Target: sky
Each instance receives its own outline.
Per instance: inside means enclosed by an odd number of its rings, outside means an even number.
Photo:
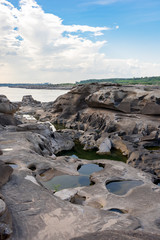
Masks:
[[[70,83],[86,79],[119,78],[123,78],[153,76],[160,76],[160,0],[7,0],[0,0],[0,83]]]

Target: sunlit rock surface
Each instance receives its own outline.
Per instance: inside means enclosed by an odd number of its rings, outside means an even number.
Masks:
[[[144,112],[144,104],[148,103],[159,105],[157,92],[153,100],[151,93],[155,92],[151,88],[146,90],[142,87],[125,89],[125,87],[91,84],[76,87],[67,94],[60,97],[54,102],[46,104],[35,104],[31,98],[33,104],[22,106],[16,114],[20,118],[26,112],[38,117],[37,122],[32,123],[26,120],[17,126],[0,126],[0,141],[2,168],[2,183],[1,190],[0,215],[5,216],[6,222],[0,218],[0,229],[8,231],[8,239],[11,234],[13,239],[38,239],[43,240],[58,239],[107,239],[147,239],[152,240],[160,238],[159,218],[160,212],[159,200],[160,196],[160,187],[155,184],[160,176],[159,155],[159,150],[150,150],[146,147],[159,147],[159,115],[157,110],[157,116],[149,115],[155,113]],[[73,147],[75,139],[84,144],[85,150],[94,147],[98,151],[111,146],[121,150],[128,158],[127,163],[107,160],[91,160],[89,163],[98,164],[104,167],[101,171],[92,173],[90,176],[91,186],[65,189],[57,192],[50,188],[46,188],[43,183],[49,181],[56,176],[66,175],[79,176],[78,170],[81,165],[88,164],[87,160],[64,156],[56,157],[57,152]],[[115,93],[111,90],[119,88],[118,103],[125,102],[121,109],[109,109],[101,105],[91,106],[89,102],[93,95],[99,94],[104,89],[106,93],[110,90],[112,97]],[[115,194],[107,189],[107,182],[126,181],[140,181],[141,185],[134,185],[122,195]],[[60,130],[55,132],[45,123],[37,123],[43,119],[62,124],[71,129]],[[132,106],[131,113],[122,111],[131,95],[140,100],[136,104],[133,99],[129,100]],[[102,101],[111,101],[113,98],[109,98]],[[144,96],[144,92],[148,92],[149,95]],[[128,95],[123,95],[126,90]],[[12,216],[12,225],[11,218],[6,216]],[[114,105],[109,102],[109,106]]]

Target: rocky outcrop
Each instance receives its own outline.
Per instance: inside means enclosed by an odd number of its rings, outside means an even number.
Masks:
[[[14,113],[19,109],[19,105],[16,103],[12,103],[8,100],[6,96],[2,95],[0,95],[0,125],[4,126],[9,125],[16,125],[20,123],[14,116]]]
[[[42,119],[45,119],[45,115],[49,118],[52,123],[64,124],[66,128],[73,129],[77,131],[84,131],[84,134],[80,135],[79,141],[84,145],[84,149],[90,149],[95,148],[99,149],[100,145],[99,141],[103,134],[111,141],[112,146],[122,151],[129,159],[128,163],[135,167],[137,167],[146,171],[155,172],[159,178],[160,177],[158,168],[160,168],[159,161],[159,156],[158,151],[154,153],[154,164],[150,164],[148,160],[144,161],[136,160],[130,156],[133,152],[138,151],[145,155],[147,151],[148,158],[152,159],[153,153],[145,149],[145,145],[149,143],[153,146],[159,146],[160,142],[159,141],[159,95],[160,91],[159,87],[155,88],[143,86],[108,86],[104,84],[88,84],[84,85],[80,85],[72,89],[71,91],[64,95],[59,97],[56,101],[45,106],[46,115],[43,111]],[[41,114],[39,117],[41,119]]]
[[[6,96],[2,95],[0,95],[0,113],[10,114],[14,114],[18,109],[19,108],[18,104],[14,103],[12,103],[8,100]]]
[[[87,84],[85,85],[77,85],[77,87],[75,87],[70,91],[62,96],[61,96],[54,102],[50,104],[50,103],[45,105],[45,109],[49,110],[47,111],[51,110],[52,114],[57,115],[59,119],[60,118],[68,119],[70,117],[74,114],[76,114],[80,109],[84,109],[88,107],[88,106],[85,100],[90,94],[92,94],[97,91],[104,86],[107,86],[107,84],[100,85],[98,84]]]
[[[106,238],[105,233],[111,239],[116,239],[118,232],[126,240],[128,236],[132,239],[160,239],[159,216],[159,209],[160,188],[157,184],[160,176],[159,153],[158,148],[156,151],[147,149],[149,147],[159,146],[159,116],[153,114],[147,110],[147,102],[159,105],[158,93],[155,94],[155,102],[151,95],[154,91],[140,87],[131,87],[109,86],[105,84],[90,84],[75,87],[68,93],[58,98],[55,102],[38,105],[32,101],[21,107],[19,114],[30,113],[42,120],[49,120],[64,125],[68,128],[54,132],[47,123],[27,122],[14,127],[2,127],[0,138],[2,154],[0,158],[6,166],[11,165],[14,169],[10,180],[1,189],[6,202],[0,201],[0,212],[3,216],[7,204],[13,218],[13,239],[63,239],[61,240],[91,238],[95,235],[100,239]],[[89,163],[103,165],[103,170],[90,174],[90,180],[93,185],[86,187],[80,187],[62,190],[57,192],[45,184],[54,177],[66,175],[79,176],[78,169],[83,165],[88,164],[87,160],[64,156],[58,157],[54,155],[62,150],[71,149],[74,145],[74,140],[78,140],[83,144],[85,149],[96,148],[99,153],[108,153],[112,147],[120,150],[128,157],[127,164],[122,162],[106,160],[93,160]],[[107,184],[119,182],[134,183],[128,190],[119,196],[108,189]],[[100,96],[101,104],[98,102]],[[144,92],[149,95],[144,96]],[[131,105],[126,105],[128,101]],[[134,186],[135,182],[139,184]]]
[[[135,235],[144,240],[144,236],[149,239],[159,239],[160,233],[158,222],[160,212],[159,209],[160,188],[152,182],[152,176],[121,162],[102,160],[89,161],[93,164],[100,164],[105,168],[99,172],[92,174],[90,178],[94,185],[87,187],[80,187],[73,189],[68,189],[60,191],[55,194],[51,190],[47,190],[43,185],[44,181],[47,181],[55,176],[67,174],[78,176],[79,174],[77,170],[80,165],[88,164],[88,160],[83,160],[71,157],[58,157],[54,159],[50,156],[40,154],[34,150],[34,146],[38,143],[36,137],[34,141],[28,142],[28,137],[37,134],[29,131],[11,132],[7,131],[1,132],[0,141],[3,153],[0,157],[8,169],[8,163],[16,166],[10,179],[1,189],[3,195],[12,215],[13,221],[13,239],[37,239],[41,240],[45,239],[66,240],[77,238],[85,238],[85,235],[93,236],[95,234],[108,232],[111,240],[119,232],[124,234],[121,236]],[[135,186],[126,193],[120,197],[108,191],[105,183],[119,180],[135,180],[143,182],[140,186]],[[83,202],[79,204],[73,199],[82,198]],[[114,212],[114,209],[123,210],[123,213]],[[75,137],[74,131],[70,130],[71,136]],[[124,229],[127,229],[127,233],[123,233]],[[66,195],[69,197],[64,201]],[[4,210],[4,205],[2,204],[2,210]],[[99,237],[106,237],[103,234]],[[70,196],[72,196],[72,201],[70,201]],[[141,235],[142,231],[145,234]]]
[[[100,84],[94,83],[96,84],[91,84],[79,85],[75,87],[69,92],[60,97],[54,102],[46,104],[44,106],[46,113],[49,112],[60,121],[64,121],[70,118],[74,115],[78,113],[78,115],[76,115],[77,119],[80,117],[80,111],[89,108],[108,109],[125,113],[134,114],[139,113],[137,114],[150,115],[160,115],[160,101],[159,94],[160,96],[160,91],[159,87],[155,88],[142,86],[127,86]]]
[[[33,95],[25,95],[24,97],[23,95],[22,102],[22,106],[27,106],[25,105],[30,106],[41,106],[41,102],[36,100],[31,96]]]
[[[89,95],[86,99],[88,106],[93,107],[103,108],[110,109],[123,112],[126,113],[139,113],[147,115],[160,115],[160,89],[154,90],[144,90],[147,88],[140,86],[142,87],[134,87],[104,87],[104,88]]]

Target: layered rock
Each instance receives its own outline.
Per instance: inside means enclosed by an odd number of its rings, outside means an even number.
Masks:
[[[99,140],[103,134],[111,141],[113,147],[121,150],[129,158],[128,163],[134,166],[153,173],[160,177],[159,172],[160,165],[159,164],[159,156],[158,152],[154,152],[154,164],[150,164],[149,160],[140,161],[141,157],[135,158],[130,157],[132,152],[139,151],[143,155],[142,159],[146,159],[146,151],[148,156],[148,159],[153,157],[153,153],[145,149],[146,142],[153,146],[159,146],[159,107],[160,109],[159,98],[160,91],[159,87],[145,86],[113,86],[102,84],[88,84],[84,85],[81,85],[74,88],[68,93],[59,97],[56,101],[45,106],[46,115],[51,122],[65,125],[66,128],[74,129],[77,131],[84,131],[79,140],[83,144],[85,149],[98,148],[100,147]],[[42,119],[45,119],[45,114],[43,111]]]
[[[160,115],[160,89],[155,90],[149,89],[151,90],[146,89],[146,87],[139,87],[135,86],[137,87],[104,87],[104,88],[89,95],[86,99],[88,106],[92,107],[96,107],[100,108],[100,107],[114,110],[119,111],[126,113],[139,113],[147,115]]]

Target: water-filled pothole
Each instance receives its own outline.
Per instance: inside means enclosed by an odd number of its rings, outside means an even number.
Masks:
[[[144,148],[151,151],[158,150],[160,150],[160,146],[145,146]]]
[[[90,175],[94,172],[96,172],[102,170],[103,168],[96,164],[84,164],[86,165],[82,165],[78,170],[78,171],[80,174],[79,176],[63,175],[53,177],[51,180],[44,182],[42,182],[43,185],[48,188],[52,190],[57,191],[64,189],[71,188],[79,187],[93,185],[93,182],[90,181]]]
[[[117,180],[119,181],[114,181],[107,183],[106,182],[106,187],[108,190],[108,191],[117,195],[122,195],[126,194],[129,190],[135,187],[139,186],[143,184],[143,181],[139,180]]]
[[[78,142],[75,142],[75,146],[70,150],[66,151],[62,151],[57,154],[57,156],[70,156],[77,157],[81,159],[91,160],[106,159],[114,160],[119,161],[125,162],[127,161],[127,157],[122,154],[119,150],[112,148],[110,154],[105,154],[101,155],[96,153],[97,151],[97,149],[88,150],[84,150],[82,145]]]
[[[18,167],[18,165],[13,163],[5,163],[14,169],[17,169]]]
[[[29,169],[33,171],[37,170],[36,169],[36,165],[35,164],[31,164],[28,166],[28,170]]]
[[[155,179],[153,183],[159,186],[160,186],[160,179],[158,178],[159,179]]]
[[[100,165],[96,164],[85,164],[83,165],[79,167],[78,167],[77,171],[78,169],[79,174],[84,175],[90,176],[93,172],[97,172],[104,169],[103,168],[101,165],[100,163]]]
[[[112,208],[107,211],[109,211],[118,213],[123,214],[127,213],[127,211],[125,210],[123,210],[115,208]]]

